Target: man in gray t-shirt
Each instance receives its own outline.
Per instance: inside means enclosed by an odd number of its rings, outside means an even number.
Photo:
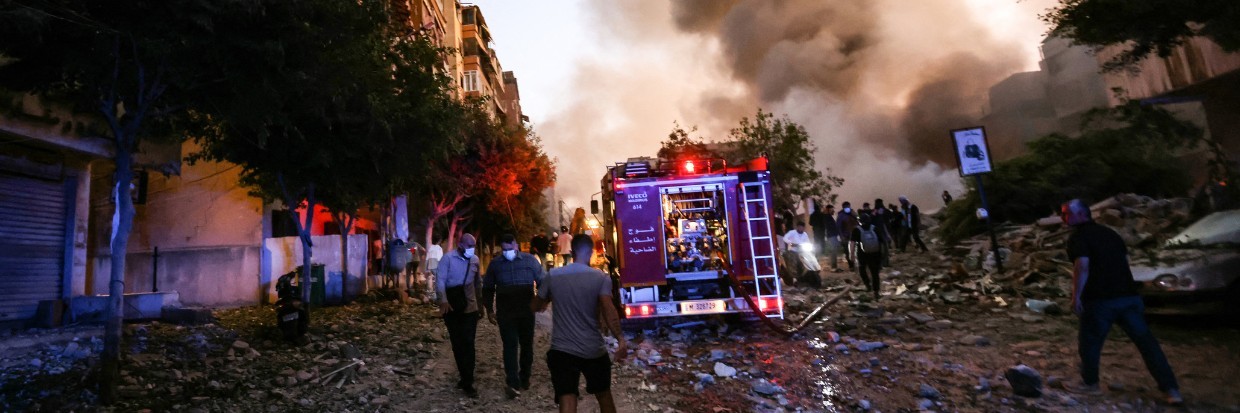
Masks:
[[[551,375],[555,398],[561,412],[576,412],[579,378],[584,375],[587,392],[596,396],[602,412],[616,412],[610,389],[611,363],[600,331],[599,320],[604,320],[606,330],[620,342],[616,352],[616,361],[622,360],[627,352],[625,339],[620,329],[618,314],[611,300],[612,286],[610,278],[601,271],[588,266],[593,254],[593,241],[587,234],[572,237],[571,246],[574,260],[572,264],[552,270],[538,287],[538,297],[534,302],[535,310],[542,311],[548,303],[554,303],[551,349],[547,352],[547,363]]]

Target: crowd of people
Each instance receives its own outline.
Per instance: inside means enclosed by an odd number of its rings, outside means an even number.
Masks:
[[[921,217],[920,209],[905,196],[899,196],[899,204],[889,204],[879,197],[873,204],[864,201],[859,209],[853,209],[851,202],[843,202],[838,212],[833,204],[825,204],[813,201],[814,210],[809,215],[809,225],[813,231],[812,236],[807,230],[806,221],[791,222],[790,229],[781,237],[788,280],[820,287],[820,259],[824,259],[832,272],[842,272],[841,257],[849,271],[857,271],[863,285],[876,298],[880,297],[881,291],[880,273],[882,268],[890,266],[892,249],[905,253],[911,244],[923,253],[929,250],[920,235]],[[786,223],[792,220],[790,212],[784,219]],[[944,202],[950,202],[946,196]]]
[[[426,249],[410,244],[413,253],[421,252],[434,284],[433,297],[448,333],[459,377],[456,388],[475,398],[476,332],[481,318],[497,326],[501,340],[505,395],[514,399],[530,388],[531,369],[534,362],[534,315],[553,303],[551,343],[544,359],[550,374],[555,401],[563,412],[576,411],[580,381],[584,376],[587,392],[595,396],[603,413],[616,411],[610,389],[612,364],[625,358],[627,344],[620,327],[617,306],[613,302],[613,277],[590,265],[596,251],[596,240],[588,234],[574,233],[566,226],[549,236],[543,231],[530,238],[529,252],[522,252],[516,237],[508,233],[499,238],[500,252],[483,268],[475,251],[476,239],[468,233],[459,238],[454,249],[446,252],[435,243]],[[1111,326],[1117,323],[1131,338],[1170,405],[1183,404],[1174,373],[1142,317],[1143,304],[1133,289],[1124,243],[1113,231],[1093,223],[1087,205],[1076,199],[1063,205],[1064,222],[1075,229],[1068,241],[1068,252],[1074,263],[1072,310],[1081,317],[1080,335],[1081,382],[1067,387],[1072,392],[1091,394],[1099,393],[1098,368],[1102,345]],[[892,251],[906,252],[911,245],[922,253],[930,251],[921,237],[921,210],[905,196],[898,197],[898,204],[887,204],[881,197],[854,210],[851,202],[843,202],[837,212],[835,205],[816,202],[807,222],[793,221],[791,213],[781,214],[788,231],[779,237],[789,281],[821,286],[822,261],[834,272],[856,271],[863,285],[875,299],[881,299],[881,270],[891,265]],[[608,351],[603,334],[611,335],[619,344],[612,359]],[[952,198],[945,191],[943,201],[948,205]]]

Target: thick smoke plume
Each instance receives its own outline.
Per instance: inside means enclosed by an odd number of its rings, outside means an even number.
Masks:
[[[813,0],[687,0],[670,3],[598,1],[592,5],[598,27],[607,29],[598,46],[609,52],[582,69],[573,83],[578,94],[561,113],[540,127],[551,149],[570,136],[607,144],[590,144],[593,155],[561,157],[561,194],[571,198],[582,183],[565,170],[589,168],[592,193],[604,165],[632,156],[653,154],[675,120],[684,125],[697,125],[704,136],[722,139],[742,116],[752,116],[759,106],[806,126],[817,147],[819,165],[846,179],[840,198],[857,203],[877,197],[892,199],[904,192],[932,210],[941,190],[961,191],[947,130],[978,124],[985,109],[988,88],[1010,74],[1030,68],[1041,30],[1036,17],[1049,0],[1034,4],[983,0],[906,1],[902,0],[829,1]],[[1025,28],[1013,33],[1013,21]]]

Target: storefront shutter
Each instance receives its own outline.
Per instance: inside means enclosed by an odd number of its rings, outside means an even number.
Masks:
[[[66,238],[66,186],[64,182],[32,178],[0,172],[0,321],[20,320],[34,317],[39,301],[61,298],[63,293]]]

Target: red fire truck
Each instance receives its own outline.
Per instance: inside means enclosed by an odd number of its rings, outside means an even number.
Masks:
[[[759,312],[768,317],[783,318],[783,304],[776,260],[777,251],[772,222],[770,177],[765,157],[743,165],[729,167],[722,159],[693,159],[666,161],[643,157],[612,165],[602,180],[602,223],[604,249],[617,260],[620,304],[625,317],[632,319],[707,314]]]

